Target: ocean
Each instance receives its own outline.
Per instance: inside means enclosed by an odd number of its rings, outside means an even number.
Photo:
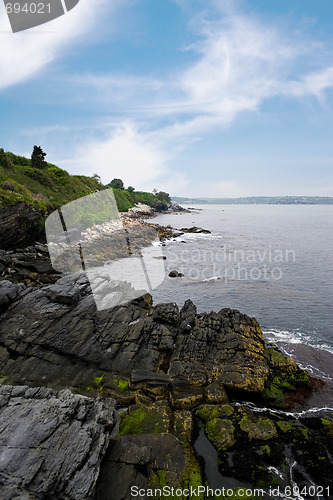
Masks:
[[[154,223],[171,226],[178,229],[196,226],[211,232],[198,234],[186,233],[165,243],[162,250],[166,258],[166,277],[160,286],[153,291],[154,303],[174,301],[180,306],[190,297],[200,311],[217,311],[225,307],[235,308],[257,319],[261,325],[265,339],[271,341],[293,357],[313,375],[325,379],[331,386],[333,378],[333,206],[326,205],[197,205],[197,210],[182,214],[165,214],[154,218]],[[167,276],[168,272],[173,269],[183,273],[184,277],[172,278]],[[333,402],[333,390],[324,396]]]

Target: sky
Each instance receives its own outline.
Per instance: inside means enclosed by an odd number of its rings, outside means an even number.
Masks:
[[[0,8],[0,148],[30,157],[34,145],[41,145],[48,161],[68,170],[71,174],[100,175],[105,184],[118,177],[138,190],[164,190],[174,196],[205,197],[272,196],[286,195],[333,196],[333,0],[80,0],[77,6],[66,14],[41,26],[13,34],[2,1]]]

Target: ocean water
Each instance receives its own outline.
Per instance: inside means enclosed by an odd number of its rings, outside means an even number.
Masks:
[[[219,310],[224,307],[230,307],[257,318],[262,328],[265,338],[276,343],[315,375],[332,381],[333,375],[333,205],[197,205],[198,210],[183,214],[170,214],[158,216],[153,222],[178,228],[197,226],[210,230],[210,234],[185,234],[167,242],[163,247],[167,273],[174,268],[185,275],[181,278],[166,278],[153,293],[154,302],[175,301],[181,306],[190,297],[200,311]]]

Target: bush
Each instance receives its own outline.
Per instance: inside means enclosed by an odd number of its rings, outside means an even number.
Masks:
[[[132,199],[131,195],[128,191],[119,189],[113,188],[113,192],[115,197],[119,212],[124,212],[128,211],[128,209],[133,207],[135,204]]]

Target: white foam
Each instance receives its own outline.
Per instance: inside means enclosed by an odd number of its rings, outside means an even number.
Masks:
[[[316,349],[327,351],[333,353],[333,345],[328,344],[320,341],[322,339],[318,339],[318,335],[316,334],[312,336],[308,335],[303,332],[296,330],[295,331],[274,329],[266,329],[262,331],[266,340],[273,342],[282,342],[288,344],[305,344]],[[317,336],[317,343],[315,340]]]

